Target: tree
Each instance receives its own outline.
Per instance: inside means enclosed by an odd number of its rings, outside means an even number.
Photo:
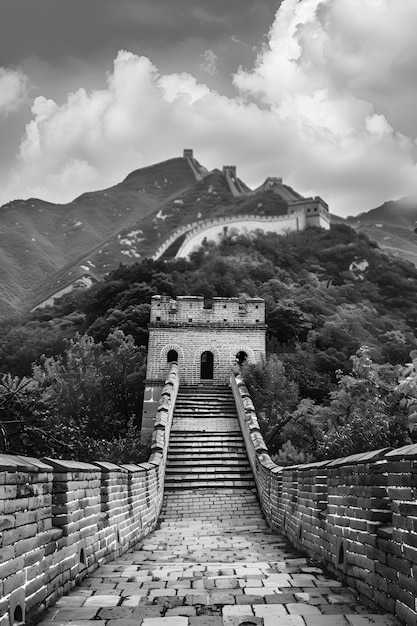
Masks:
[[[280,448],[282,443],[281,436],[283,428],[292,418],[292,414],[298,403],[299,398],[298,385],[286,376],[284,365],[277,355],[273,354],[268,356],[259,363],[246,365],[243,369],[243,377],[247,385],[254,403],[262,432],[269,449],[274,452]]]
[[[86,335],[70,340],[63,356],[44,357],[39,364],[34,365],[32,377],[19,381],[5,376],[1,382],[9,395],[14,389],[18,392],[11,397],[14,414],[20,425],[20,431],[31,436],[36,443],[36,454],[90,460],[106,455],[107,460],[112,449],[131,457],[118,460],[139,460],[143,453],[139,448],[140,436],[140,420],[145,372],[145,349],[135,345],[132,337],[118,330],[110,334],[105,343],[94,343],[94,339]],[[18,447],[25,448],[22,439]],[[135,440],[136,452],[131,444]]]
[[[368,347],[364,346],[352,357],[352,373],[345,375],[339,374],[338,389],[331,393],[331,400],[328,407],[322,407],[319,413],[323,426],[327,424],[321,441],[317,447],[317,458],[334,458],[385,447],[399,447],[410,442],[407,431],[406,416],[399,403],[399,395],[395,392],[398,382],[399,368],[391,365],[377,365],[370,359]]]

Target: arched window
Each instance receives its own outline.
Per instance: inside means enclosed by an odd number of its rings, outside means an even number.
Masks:
[[[200,375],[201,380],[212,380],[214,375],[214,360],[213,353],[208,351],[204,351],[201,356]]]
[[[174,362],[178,362],[178,353],[176,350],[172,349],[168,352],[167,357],[167,362],[170,363]]]
[[[20,606],[16,606],[16,607],[13,614],[13,624],[21,624],[23,621],[23,612],[21,607]]]
[[[236,359],[238,363],[240,366],[244,364],[247,360],[248,356],[246,352],[242,351],[239,351],[236,355]]]

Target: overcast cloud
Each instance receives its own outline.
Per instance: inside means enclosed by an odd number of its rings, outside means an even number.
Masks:
[[[253,3],[229,2],[195,2],[191,12],[185,10],[189,4],[182,0],[175,7],[187,15],[179,25],[170,3],[157,29],[159,33],[169,32],[177,47],[196,46],[194,38],[184,42],[190,23],[200,23],[201,48],[193,63],[197,71],[175,71],[131,50],[118,52],[112,68],[108,67],[107,81],[95,77],[92,89],[88,75],[92,64],[78,64],[80,80],[85,76],[86,83],[77,85],[73,75],[70,92],[61,100],[32,92],[32,106],[16,159],[2,181],[0,202],[15,197],[39,196],[54,201],[68,201],[81,192],[114,184],[135,168],[181,154],[183,147],[193,147],[197,158],[209,168],[235,162],[240,176],[251,185],[259,184],[268,174],[281,176],[303,194],[320,194],[336,213],[353,214],[376,206],[386,200],[416,192],[417,80],[417,45],[414,34],[417,23],[417,4],[412,0],[283,0],[270,29],[266,47],[258,34],[257,55],[249,68],[235,69],[229,90],[221,90],[230,56],[225,54],[228,44],[253,51],[253,31],[240,30],[236,36],[230,29],[233,9],[237,20],[253,11]],[[125,0],[112,6],[114,13],[110,19],[110,5],[104,1],[106,18],[100,27],[117,29],[117,19],[128,21],[150,32],[164,2],[154,9],[151,4]],[[1,70],[0,77],[13,77],[3,97],[17,108],[27,94],[27,79],[14,68]],[[264,2],[262,11],[267,11],[270,3]],[[127,13],[117,11],[122,5]]]

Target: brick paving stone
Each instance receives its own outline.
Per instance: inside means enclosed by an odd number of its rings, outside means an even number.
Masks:
[[[284,594],[279,594],[269,595],[264,597],[266,604],[281,604],[294,603],[295,601],[295,596],[292,594],[282,593]]]
[[[66,621],[85,620],[90,620],[94,619],[98,611],[98,607],[80,607],[82,608],[74,607],[67,608],[49,609],[46,613],[45,618],[55,622],[60,621],[64,622]]]
[[[194,617],[189,619],[189,626],[223,626],[223,621],[221,617],[213,616],[200,616]]]
[[[240,596],[236,596],[236,604],[252,604],[250,605],[259,604],[264,604],[265,602],[265,596],[243,595],[238,595]]]
[[[239,585],[241,588],[250,587],[262,587],[263,585],[263,581],[261,580],[251,580],[239,579]]]
[[[279,621],[274,617],[267,617],[263,618],[264,622],[264,626],[305,626],[305,622],[302,616],[288,615],[286,616],[280,616]]]
[[[97,607],[117,606],[120,601],[121,601],[121,597],[117,595],[100,595],[96,594],[85,599],[84,606],[88,606],[92,607],[99,606]]]
[[[148,595],[149,599],[152,600],[155,598],[175,596],[178,590],[174,589],[150,589]]]
[[[137,626],[142,623],[142,620],[135,619],[121,618],[119,619],[113,619],[105,621],[107,622],[100,621],[102,622],[95,622],[94,625],[95,626],[96,626],[96,623],[108,626]],[[93,626],[91,622],[89,626]]]
[[[284,615],[287,616],[288,614],[286,610],[284,605],[280,605],[255,605],[253,608],[255,615],[261,617],[280,617]]]
[[[398,623],[393,616],[386,615],[372,614],[368,614],[366,615],[350,615],[346,616],[348,622],[350,626],[368,626],[372,624],[374,626],[396,626]]]
[[[323,595],[316,594],[304,593],[300,592],[302,593],[296,593],[294,594],[295,598],[298,602],[301,602],[313,605],[318,605],[325,604],[326,600]]]
[[[294,604],[288,603],[290,604],[285,605],[287,609],[290,614],[298,615],[321,614],[321,611],[316,607],[308,604],[300,603]]]
[[[245,587],[244,590],[245,595],[263,596],[272,595],[279,592],[280,588],[270,586],[272,587],[264,587],[260,588],[256,587]]]
[[[348,626],[347,618],[343,615],[338,616],[336,615],[305,615],[304,618],[306,626]]]
[[[223,617],[234,616],[247,616],[254,615],[253,609],[251,605],[242,605],[238,606],[237,605],[233,606],[227,606],[223,607],[222,612]]]
[[[189,622],[187,617],[175,616],[171,617],[151,618],[145,618],[143,621],[142,626],[188,626]]]
[[[166,611],[165,616],[184,616],[191,617],[196,616],[196,608],[192,606],[177,606],[179,607],[170,608]]]
[[[161,617],[165,609],[164,605],[154,605],[150,606],[140,606],[134,610],[131,614],[131,619],[137,619],[152,618]]]
[[[103,620],[115,619],[122,618],[127,618],[132,619],[134,615],[134,609],[130,607],[125,607],[121,606],[121,607],[115,606],[117,607],[105,607],[101,608],[98,612],[98,617]]]
[[[235,604],[235,596],[232,595],[224,592],[214,592],[209,595],[210,604],[217,604],[222,605]]]
[[[223,618],[223,626],[264,626],[264,618],[254,616],[240,617],[234,616],[231,616]],[[276,622],[272,626],[278,626]]]
[[[319,606],[319,607],[323,614],[330,615],[346,615],[354,613],[357,611],[357,607],[352,607],[348,605],[339,604],[333,605],[328,604],[324,604]]]
[[[81,607],[86,601],[87,597],[83,595],[78,595],[72,594],[69,596],[63,596],[56,602],[55,607]]]
[[[142,595],[129,595],[131,596],[126,596],[122,598],[121,606],[126,607],[134,607],[138,606],[140,602],[143,597]]]

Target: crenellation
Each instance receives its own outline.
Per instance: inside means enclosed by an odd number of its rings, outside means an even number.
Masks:
[[[165,296],[152,296],[151,306],[150,323],[162,326],[185,323],[190,324],[206,325],[221,323],[245,325],[258,324],[265,324],[265,302],[260,298],[248,298],[243,300],[238,298],[226,298],[214,297],[211,302],[205,301],[203,296],[179,296],[175,299]]]

